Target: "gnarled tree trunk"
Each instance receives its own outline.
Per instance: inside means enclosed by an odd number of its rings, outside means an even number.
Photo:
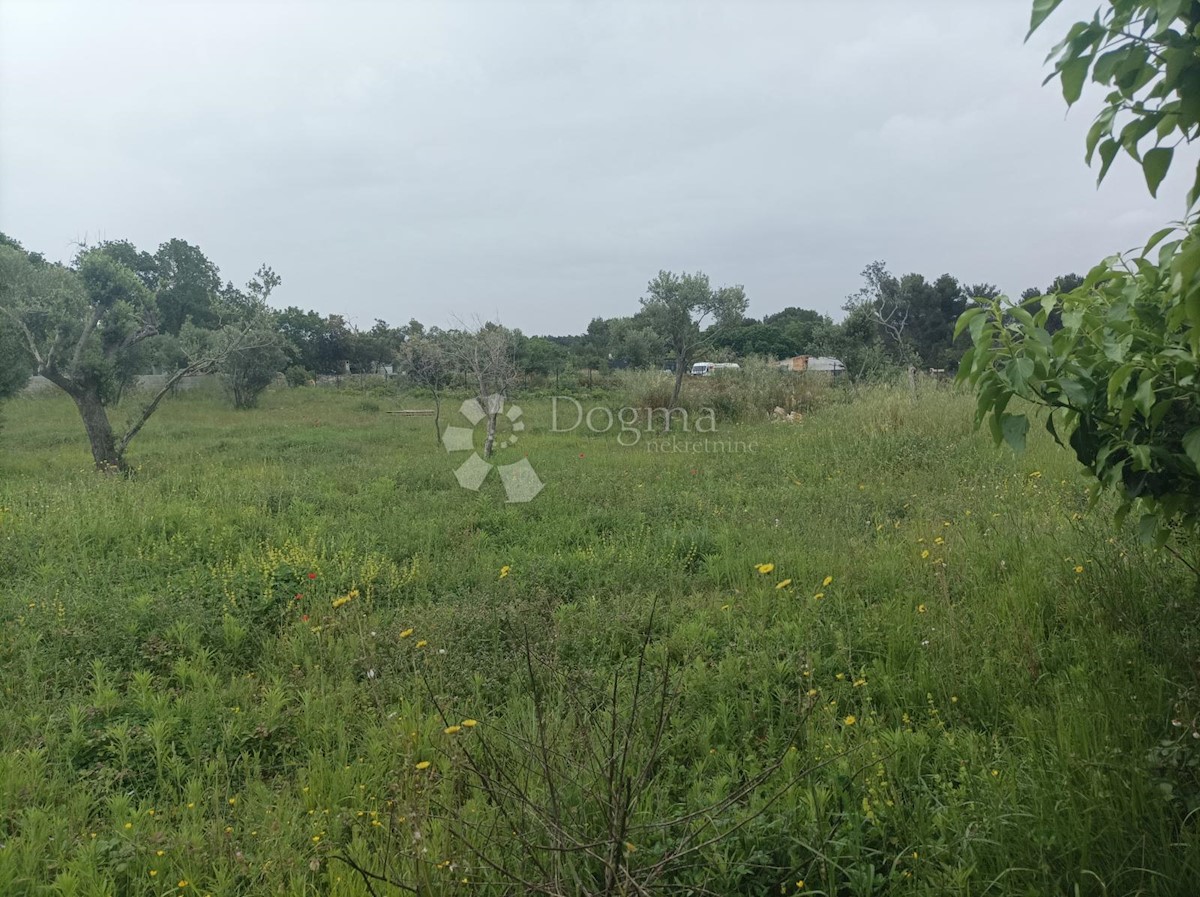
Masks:
[[[85,386],[67,390],[76,405],[85,427],[96,468],[103,472],[125,472],[127,466],[120,451],[105,408],[95,387]]]
[[[128,468],[123,458],[123,445],[119,445],[108,418],[106,408],[101,398],[99,383],[88,380],[78,380],[65,376],[55,366],[40,366],[39,372],[71,397],[79,412],[86,431],[96,468],[102,472],[124,472]]]

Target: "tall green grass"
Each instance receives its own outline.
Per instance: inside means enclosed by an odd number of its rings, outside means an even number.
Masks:
[[[621,861],[636,878],[673,849],[664,824],[741,796],[704,824],[714,840],[659,888],[723,894],[1184,894],[1200,892],[1196,587],[1185,566],[1111,526],[1104,506],[1091,511],[1071,458],[1041,437],[1019,458],[971,430],[972,399],[948,389],[871,391],[817,408],[799,424],[724,420],[708,439],[742,447],[713,454],[649,450],[652,434],[620,446],[616,431],[551,433],[549,401],[521,401],[526,428],[498,462],[528,458],[547,487],[531,504],[506,505],[495,473],[479,493],[460,489],[427,421],[383,414],[354,390],[271,391],[256,412],[232,412],[208,395],[184,395],[163,406],[134,447],[134,478],[96,476],[70,402],[45,397],[8,403],[0,452],[0,894],[369,894],[349,861],[432,894],[522,893],[484,860],[499,857],[530,883],[546,878],[481,786],[466,751],[486,775],[518,769],[530,798],[550,801],[544,780],[528,764],[541,720],[558,748],[562,809],[577,833],[604,835],[595,769],[581,759],[615,717],[630,730],[632,762],[655,759]],[[633,704],[629,686],[640,659],[651,674],[667,671],[671,714],[656,747],[653,708]],[[593,860],[567,852],[557,872],[594,894],[604,886]],[[546,827],[531,810],[522,838]],[[479,725],[444,733],[468,717]]]

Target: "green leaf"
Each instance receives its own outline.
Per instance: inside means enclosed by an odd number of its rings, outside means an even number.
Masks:
[[[1200,473],[1200,426],[1187,431],[1182,440],[1183,447],[1186,454],[1196,468]]]
[[[1115,111],[1113,107],[1106,107],[1096,118],[1088,133],[1086,140],[1086,150],[1085,161],[1090,166],[1096,146],[1102,137],[1111,136],[1113,119]]]
[[[1139,537],[1143,542],[1152,543],[1156,541],[1159,529],[1159,519],[1157,515],[1148,513],[1141,517],[1138,524],[1138,533]]]
[[[1143,251],[1143,255],[1149,255],[1155,246],[1168,236],[1172,234],[1177,229],[1174,227],[1166,227],[1156,232],[1148,241]]]
[[[1123,396],[1126,387],[1135,369],[1133,364],[1123,364],[1109,378],[1107,389],[1107,400],[1110,407],[1116,407],[1118,396]]]
[[[1004,413],[999,416],[999,427],[1004,440],[1018,453],[1024,452],[1026,445],[1026,437],[1028,429],[1028,419],[1024,414],[1014,415]]]
[[[1034,0],[1029,31],[1027,34],[1026,39],[1031,35],[1060,4],[1062,0]]]
[[[1169,168],[1173,157],[1173,148],[1157,147],[1145,153],[1142,163],[1147,185],[1152,196],[1156,196],[1157,190]]]
[[[1151,409],[1154,403],[1154,376],[1146,372],[1142,377],[1134,397],[1135,404],[1145,419],[1149,418]]]
[[[1187,195],[1186,202],[1188,211],[1192,208],[1200,197],[1200,162],[1198,162],[1196,173],[1194,177],[1193,184]]]
[[[1119,143],[1114,138],[1108,138],[1100,144],[1099,151],[1101,162],[1101,166],[1097,181],[1098,184],[1103,181],[1120,147]]]
[[[1029,357],[1017,357],[1007,365],[1004,372],[1014,391],[1023,395],[1028,380],[1033,376],[1035,368],[1034,362]]]
[[[972,308],[963,312],[959,317],[955,326],[954,333],[954,339],[958,338],[970,323],[972,319],[980,315],[985,314],[987,310],[983,308]]]
[[[1068,106],[1073,105],[1080,97],[1083,85],[1092,61],[1092,56],[1073,59],[1063,65],[1060,70],[1063,95]]]

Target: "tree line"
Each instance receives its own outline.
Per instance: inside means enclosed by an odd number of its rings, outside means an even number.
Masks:
[[[270,305],[282,278],[264,264],[244,286],[235,286],[196,245],[173,238],[149,253],[122,239],[81,248],[69,263],[52,262],[0,233],[0,397],[13,394],[37,373],[64,391],[78,406],[98,467],[124,468],[124,451],[165,396],[186,375],[217,373],[236,408],[252,408],[265,388],[282,373],[291,385],[302,385],[321,376],[391,370],[426,388],[478,380],[463,366],[472,342],[498,330],[504,334],[505,382],[540,380],[558,385],[567,373],[585,382],[614,369],[658,368],[674,373],[673,402],[678,400],[686,369],[703,354],[715,361],[821,354],[841,358],[851,379],[875,379],[904,366],[954,368],[969,342],[953,333],[954,321],[972,304],[998,295],[992,284],[967,285],[947,274],[930,281],[918,273],[896,277],[878,260],[863,270],[863,286],[845,301],[842,321],[810,309],[792,306],[759,319],[747,316],[748,299],[742,285],[714,286],[703,273],[658,272],[632,315],[593,318],[583,334],[529,336],[494,324],[451,328],[427,327],[415,319],[397,327],[379,319],[367,330],[353,326],[344,315]],[[115,432],[107,413],[140,374],[164,374],[165,380],[124,432]],[[1079,279],[1066,274],[1047,289],[1052,292]]]

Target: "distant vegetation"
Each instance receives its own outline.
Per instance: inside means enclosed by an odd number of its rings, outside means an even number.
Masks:
[[[463,336],[479,328],[440,329],[413,320],[396,328],[379,319],[368,331],[350,327],[344,315],[270,307],[269,300],[283,280],[266,265],[242,289],[222,280],[218,269],[198,247],[174,238],[152,254],[120,240],[82,249],[69,265],[53,263],[0,234],[0,349],[0,398],[15,391],[33,373],[39,373],[70,395],[77,405],[98,468],[124,470],[127,447],[183,376],[218,373],[235,408],[251,408],[279,374],[291,386],[303,386],[323,376],[392,371],[418,386],[429,386],[430,362],[439,359],[447,383],[473,379],[461,363]],[[617,370],[670,370],[676,379],[667,405],[679,405],[687,368],[702,354],[714,361],[783,358],[801,354],[835,356],[844,362],[848,379],[859,382],[883,381],[905,367],[953,369],[967,346],[966,338],[953,333],[954,320],[965,310],[998,294],[988,283],[966,287],[948,274],[931,283],[918,274],[894,277],[880,261],[864,269],[864,286],[846,301],[843,321],[793,306],[758,320],[745,317],[747,298],[742,286],[711,288],[706,275],[661,272],[649,283],[639,311],[627,317],[593,319],[583,335],[533,336],[492,323],[506,333],[505,348],[513,373],[524,384],[594,383]],[[165,373],[166,384],[144,403],[123,432],[114,431],[109,413],[140,374]]]

